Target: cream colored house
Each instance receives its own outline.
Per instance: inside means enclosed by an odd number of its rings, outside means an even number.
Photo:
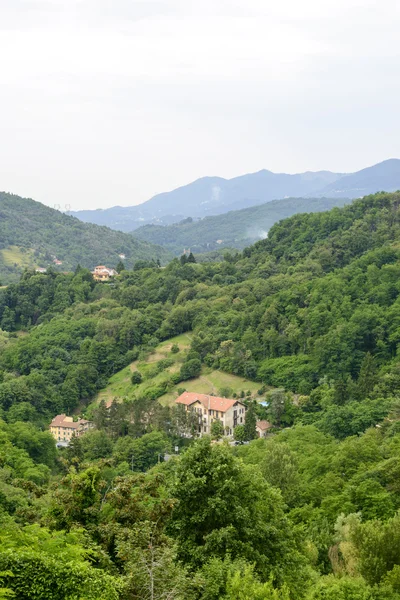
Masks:
[[[97,281],[108,281],[110,278],[118,275],[117,271],[115,269],[109,268],[103,265],[100,265],[95,267],[93,273],[92,271],[93,278]]]
[[[50,425],[50,431],[57,442],[58,441],[69,442],[73,436],[78,437],[94,427],[94,424],[90,421],[84,419],[80,419],[74,422],[72,417],[63,414],[55,416]]]
[[[185,392],[176,399],[176,403],[185,405],[187,410],[195,411],[198,415],[198,432],[200,436],[210,434],[212,421],[219,420],[222,422],[226,435],[231,436],[236,425],[243,425],[245,421],[246,406],[240,400],[223,398],[195,393]]]

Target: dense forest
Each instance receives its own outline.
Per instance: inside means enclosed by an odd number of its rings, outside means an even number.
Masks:
[[[176,224],[166,225],[159,225],[149,224],[139,228],[133,232],[134,237],[155,244],[161,245],[176,255],[180,255],[184,249],[190,249],[196,253],[206,253],[223,248],[234,248],[241,249],[267,236],[269,229],[277,222],[292,215],[305,212],[320,212],[343,206],[351,201],[340,198],[286,198],[280,200],[276,200],[240,210],[234,210],[221,215],[211,216],[196,220],[189,217]]]
[[[74,273],[38,275],[27,269],[20,281],[0,291],[0,438],[0,596],[21,599],[107,599],[254,600],[400,600],[400,519],[399,480],[400,458],[400,194],[380,193],[327,212],[295,215],[272,226],[267,238],[219,262],[197,263],[194,255],[174,259],[164,268],[145,262],[121,273],[113,287],[95,283],[87,269],[77,268]],[[227,444],[216,427],[211,438],[195,439],[191,414],[157,402],[169,385],[184,384],[205,365],[258,382],[259,391],[242,399],[249,407],[238,447]],[[159,342],[189,331],[191,343],[179,371],[167,371],[173,361],[160,360],[153,369],[165,371],[164,388],[138,395],[140,374],[133,372],[131,391],[122,401],[90,407],[96,428],[59,451],[47,430],[51,417],[62,412],[85,415],[93,398],[113,374],[155,348]],[[267,439],[254,440],[256,417],[270,420],[274,429]]]
[[[105,264],[110,267],[115,267],[119,261],[119,254],[126,254],[125,265],[131,269],[137,260],[160,260],[165,263],[170,256],[166,250],[135,239],[128,235],[103,227],[83,223],[77,219],[45,206],[33,200],[0,192],[0,279],[3,283],[16,282],[25,268],[41,267],[46,268],[50,266],[60,271],[68,271],[76,268],[78,264],[91,269],[100,264]],[[53,262],[55,258],[63,263],[56,267]]]

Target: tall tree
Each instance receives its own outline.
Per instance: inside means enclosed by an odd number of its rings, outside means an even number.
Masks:
[[[257,437],[256,424],[257,419],[255,409],[255,402],[251,401],[246,411],[244,428],[245,434],[245,441],[251,441]]]

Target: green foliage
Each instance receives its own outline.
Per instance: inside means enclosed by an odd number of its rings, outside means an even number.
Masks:
[[[184,381],[189,379],[194,378],[199,376],[201,372],[201,364],[200,360],[196,359],[192,359],[186,361],[182,366],[180,372],[180,381]]]
[[[123,437],[118,440],[114,447],[113,453],[119,462],[126,461],[130,466],[132,470],[139,471],[146,471],[163,459],[166,452],[171,450],[170,443],[166,435],[158,431],[146,434],[137,439],[127,437]]]
[[[228,600],[290,600],[289,590],[286,587],[281,590],[274,589],[270,582],[261,583],[255,575],[252,568],[249,566],[243,571],[237,571],[228,576],[225,599]]]
[[[218,419],[216,419],[212,422],[211,427],[211,435],[212,439],[217,440],[219,440],[224,435],[224,431],[223,422]]]
[[[211,557],[222,558],[228,554],[233,558],[241,557],[256,565],[256,571],[266,577],[274,572],[274,566],[279,555],[296,564],[299,558],[293,545],[289,551],[291,534],[283,514],[283,506],[279,494],[265,483],[257,470],[243,466],[232,455],[227,447],[218,445],[211,445],[209,439],[204,438],[188,449],[182,457],[177,469],[172,494],[178,501],[172,515],[170,531],[178,544],[178,556],[184,563],[194,567],[204,565]]]
[[[242,443],[247,440],[246,439],[246,435],[245,426],[243,425],[237,425],[234,429],[234,437],[235,441]]]
[[[95,551],[84,548],[85,538],[81,533],[67,534],[60,532],[52,533],[35,525],[22,528],[6,526],[2,528],[0,535],[0,567],[3,572],[3,581],[15,594],[16,598],[45,600],[68,599],[75,597],[83,597],[88,599],[117,600],[121,585],[116,578],[102,570],[94,568],[90,563],[97,558]]]
[[[141,383],[142,381],[142,376],[140,372],[136,370],[137,371],[133,371],[131,378],[131,381],[133,385],[136,385]]]
[[[250,402],[246,412],[245,417],[244,432],[245,440],[249,441],[257,437],[256,424],[257,419],[256,416],[256,408],[254,402]]]

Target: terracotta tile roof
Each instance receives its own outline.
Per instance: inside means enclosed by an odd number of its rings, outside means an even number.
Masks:
[[[257,421],[256,424],[257,427],[262,430],[266,430],[272,428],[273,426],[271,423],[265,420],[261,420],[263,421]]]
[[[74,422],[66,420],[66,415],[64,414],[60,414],[62,415],[57,415],[52,421],[50,425],[50,427],[66,427],[76,429],[79,427],[80,423],[78,422]]]
[[[197,401],[201,402],[205,408],[208,408],[212,410],[217,410],[221,412],[225,412],[234,405],[239,402],[241,405],[242,403],[236,399],[230,399],[212,396],[192,392],[185,392],[176,399],[176,403],[184,404],[188,406]]]

